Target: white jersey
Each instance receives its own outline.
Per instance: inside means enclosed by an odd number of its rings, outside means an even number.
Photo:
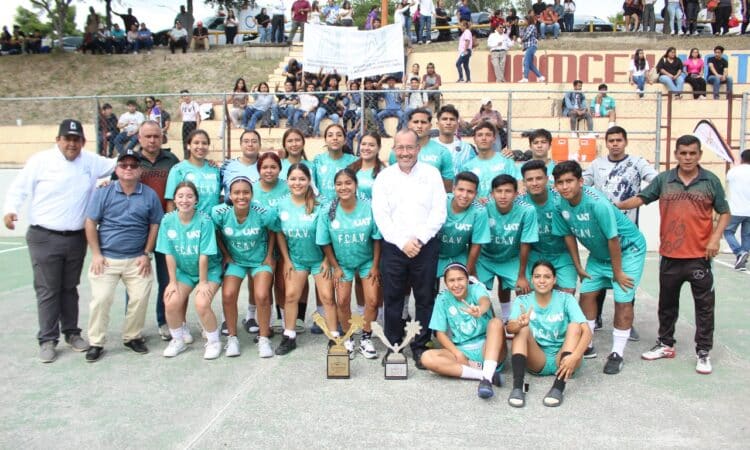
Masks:
[[[182,102],[180,104],[180,109],[183,122],[196,122],[200,109],[199,104],[195,101],[191,101],[190,103]]]
[[[585,184],[594,187],[602,192],[613,202],[621,202],[638,194],[641,190],[642,182],[651,182],[658,174],[651,164],[642,157],[627,155],[624,159],[617,161],[612,161],[606,156],[595,159],[583,174]],[[637,223],[637,209],[623,211],[633,223]]]

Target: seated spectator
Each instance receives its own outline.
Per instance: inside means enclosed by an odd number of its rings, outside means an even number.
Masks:
[[[418,77],[412,77],[409,82],[409,86],[405,94],[405,109],[402,115],[402,122],[399,126],[399,129],[403,128],[406,124],[404,118],[409,117],[412,111],[421,108],[425,108],[429,100],[427,93],[420,90],[420,83]]]
[[[138,130],[141,124],[145,121],[145,117],[141,112],[137,111],[137,103],[133,100],[128,100],[127,106],[128,111],[120,116],[117,125],[121,132],[115,138],[114,143],[118,153],[123,154],[126,150],[131,148],[137,143],[138,137]]]
[[[547,33],[552,32],[554,39],[557,39],[560,33],[559,16],[555,11],[551,5],[550,5],[542,12],[540,20],[540,39],[546,39]]]
[[[681,100],[685,77],[683,70],[683,63],[676,55],[676,51],[675,47],[669,47],[666,52],[657,64],[656,68],[659,75],[658,80],[671,92],[676,94],[675,97]]]
[[[607,128],[610,128],[616,125],[616,121],[615,100],[611,97],[607,95],[608,88],[606,84],[599,84],[598,89],[599,93],[591,100],[590,108],[593,112],[593,117],[608,117],[609,122]]]
[[[471,129],[473,134],[474,129],[481,124],[485,122],[491,123],[497,131],[497,137],[494,144],[494,148],[497,153],[503,149],[507,141],[507,133],[505,130],[506,123],[503,119],[499,111],[493,109],[492,101],[490,97],[486,97],[481,100],[480,111],[476,113],[468,124]]]
[[[119,24],[114,24],[113,28],[111,32],[111,36],[113,48],[118,54],[124,53],[126,50],[127,42],[127,38],[126,34],[124,30],[120,28]]]
[[[589,132],[593,131],[593,120],[589,109],[586,102],[585,96],[582,92],[582,80],[575,80],[573,84],[574,90],[565,94],[564,100],[563,115],[564,115],[570,118],[570,129],[574,132],[578,130],[578,122],[581,120],[585,120]]]
[[[188,38],[188,31],[183,28],[182,24],[179,20],[175,22],[175,26],[169,33],[169,45],[171,53],[174,54],[177,47],[182,48],[182,53],[186,53],[188,44],[187,40]]]
[[[42,53],[42,35],[40,31],[35,31],[27,38],[26,49],[27,53],[31,54],[35,54]]]
[[[726,84],[727,90],[727,96],[731,95],[733,88],[733,81],[732,77],[728,75],[728,62],[723,56],[724,49],[721,45],[714,48],[714,56],[708,60],[709,76],[708,74],[707,82],[712,84],[713,99],[719,99],[720,84]]]
[[[126,36],[127,42],[127,51],[137,52],[136,49],[138,38],[138,25],[134,23],[128,31]]]
[[[119,132],[117,127],[118,125],[118,121],[117,117],[113,112],[112,107],[109,103],[105,103],[101,107],[98,124],[99,129],[97,134],[98,138],[98,153],[103,156],[112,158],[114,155],[114,141]]]
[[[238,78],[235,83],[232,94],[228,96],[228,101],[231,105],[229,112],[230,121],[235,128],[241,128],[242,116],[248,104],[249,96],[245,80],[242,78]]]
[[[426,72],[422,78],[422,84],[421,88],[424,90],[432,91],[427,93],[429,101],[433,103],[433,108],[436,112],[440,109],[441,103],[440,104],[441,97],[440,88],[442,83],[441,76],[435,72],[435,63],[429,62],[426,67]]]
[[[345,108],[342,121],[345,129],[353,129],[360,118],[361,114],[362,97],[360,91],[360,86],[358,81],[354,80],[354,81],[349,82],[348,90],[347,94],[343,96],[343,101]],[[349,124],[353,125],[350,127],[346,126]]]
[[[255,20],[257,25],[259,41],[261,43],[266,43],[270,41],[270,25],[271,19],[267,12],[266,8],[262,8],[259,14],[255,16]]]
[[[292,82],[295,89],[293,90],[302,90],[303,84],[303,65],[294,58],[291,58],[288,62],[286,66],[284,67],[282,75],[286,77],[286,81]]]
[[[311,129],[314,122],[314,114],[319,104],[319,100],[315,94],[315,85],[311,84],[306,84],[305,93],[299,94],[299,108],[300,114],[295,126],[302,130],[305,135],[309,137],[312,133]]]
[[[640,0],[625,0],[623,4],[623,18],[625,22],[625,32],[634,32],[638,30],[640,23],[640,16],[642,12],[642,5]]]
[[[145,115],[147,118],[147,120],[153,121],[157,123],[161,123],[161,114],[162,114],[160,106],[156,105],[155,98],[152,96],[147,96],[145,99],[146,110],[145,111]]]
[[[169,112],[165,110],[160,99],[155,99],[155,105],[160,109],[161,113],[161,123],[160,121],[162,132],[162,144],[166,144],[168,141],[167,133],[171,125],[171,116]]]
[[[139,50],[145,48],[150,55],[153,45],[153,36],[152,32],[148,29],[145,23],[141,23],[137,35],[136,45],[135,46],[134,53],[137,54]]]
[[[386,75],[378,81],[376,89],[390,91],[381,94],[385,102],[385,107],[377,111],[375,117],[381,137],[390,137],[386,132],[384,126],[384,119],[388,117],[397,117],[399,125],[404,121],[403,118],[402,104],[403,100],[401,91],[395,86],[397,81],[395,77],[391,75]],[[383,81],[387,82],[388,86],[384,88],[382,86]]]
[[[416,77],[416,78],[420,79],[420,65],[417,63],[413,63],[410,69],[409,73],[405,74],[403,77],[403,82],[404,84],[408,84],[412,77]]]
[[[692,87],[694,99],[706,99],[706,81],[703,75],[704,73],[704,62],[697,48],[692,48],[688,58],[684,66],[687,73],[686,78],[686,82]]]
[[[646,82],[651,83],[647,76],[648,72],[650,69],[649,64],[645,57],[643,49],[636,49],[636,50],[630,63],[629,74],[629,83],[637,86],[639,97],[643,98],[644,94],[645,84]]]
[[[242,120],[242,125],[245,130],[255,130],[258,121],[262,119],[267,112],[271,113],[274,103],[274,95],[270,93],[268,84],[262,81],[258,86],[252,89],[254,101],[254,103],[246,108]]]
[[[298,96],[294,89],[294,84],[290,81],[286,81],[284,85],[284,92],[279,94],[279,84],[277,83],[275,87],[275,91],[277,94],[277,102],[274,106],[273,116],[278,123],[282,117],[287,119],[286,128],[292,128],[300,116],[300,112],[297,108],[299,104]]]
[[[191,50],[195,50],[197,47],[201,47],[208,51],[210,47],[209,42],[208,29],[204,27],[202,21],[198,21],[196,24],[196,28],[194,29],[190,45]]]
[[[337,124],[343,114],[343,96],[337,92],[339,89],[339,80],[338,76],[326,75],[322,83],[327,86],[323,94],[319,95],[319,105],[315,115],[315,119],[313,125],[313,136],[320,137],[319,127],[323,119],[327,117]]]
[[[519,18],[517,12],[515,8],[510,8],[510,12],[506,18],[506,26],[509,27],[509,31],[508,36],[512,39],[520,37],[519,28]]]
[[[7,51],[7,46],[11,44],[12,36],[9,31],[7,26],[3,26],[2,28],[2,32],[0,35],[0,47],[3,51]]]

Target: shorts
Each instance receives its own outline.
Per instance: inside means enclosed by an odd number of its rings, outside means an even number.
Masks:
[[[364,278],[368,276],[372,267],[372,261],[369,261],[357,267],[353,268],[348,267],[340,266],[343,272],[343,275],[340,281],[349,282],[354,280],[355,275],[357,275],[361,278]]]
[[[557,360],[556,362],[557,356],[561,349],[546,349],[542,348],[542,350],[545,354],[546,358],[545,364],[539,372],[535,372],[529,369],[528,372],[534,375],[541,376],[545,376],[554,375],[558,369]],[[573,375],[574,377],[578,370],[583,366],[583,361],[580,367],[574,371]]]
[[[264,272],[273,273],[270,266],[263,264],[255,266],[245,266],[234,263],[228,263],[223,276],[232,276],[243,279],[249,274],[252,278],[259,273]]]
[[[489,291],[493,287],[495,275],[501,279],[502,290],[515,289],[517,281],[519,266],[519,258],[514,258],[505,262],[500,263],[479,257],[477,264],[477,275],[479,279]]]
[[[464,253],[453,257],[439,258],[437,267],[437,271],[436,278],[443,278],[445,268],[450,264],[456,262],[466,265],[468,258],[468,254]]]
[[[456,347],[466,356],[468,360],[477,363],[482,364],[484,360],[484,354],[483,354],[485,342],[484,336],[480,336],[470,341],[460,344],[456,344]],[[504,367],[504,361],[498,361],[498,365],[496,371],[501,371]]]
[[[634,288],[624,291],[614,279],[611,262],[598,259],[589,256],[585,270],[592,277],[583,281],[581,287],[581,294],[598,291],[604,289],[613,289],[614,301],[618,303],[627,303],[633,301],[637,289],[640,283],[645,262],[646,253],[645,248],[639,248],[632,244],[630,247],[622,250],[622,265],[624,273],[633,279],[634,283]]]
[[[312,275],[315,276],[322,273],[321,266],[323,264],[323,260],[318,261],[320,262],[309,264],[310,263],[302,264],[293,261],[292,263],[294,271],[303,272],[301,271],[307,272]]]
[[[177,268],[176,273],[176,277],[178,282],[186,285],[193,289],[199,282],[199,276],[192,276]],[[220,285],[222,281],[222,273],[221,266],[215,265],[209,265],[207,277],[208,281]]]
[[[545,255],[535,252],[531,252],[527,264],[527,279],[533,288],[532,275],[532,269],[534,264],[540,260],[547,260],[555,267],[557,283],[556,286],[563,289],[576,289],[578,276],[572,259],[568,253],[553,255]]]

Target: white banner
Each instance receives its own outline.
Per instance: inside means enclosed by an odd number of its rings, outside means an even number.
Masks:
[[[727,144],[722,136],[711,121],[706,119],[699,121],[694,130],[693,134],[699,138],[701,142],[702,149],[705,153],[706,148],[712,151],[719,157],[728,163],[734,163],[734,158],[731,152],[731,148]]]
[[[351,78],[358,78],[404,71],[404,53],[402,28],[398,25],[389,25],[376,30],[360,31],[353,27],[346,27],[306,24],[305,29],[305,38],[303,50],[303,65],[305,71],[315,73],[321,70],[326,73],[336,72]]]

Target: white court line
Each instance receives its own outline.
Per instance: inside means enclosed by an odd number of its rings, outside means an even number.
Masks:
[[[0,241],[0,245],[17,245],[21,242],[5,241]]]
[[[0,249],[0,254],[14,251],[28,248],[28,246],[23,246],[19,247],[9,249],[1,250]]]
[[[714,262],[719,264],[730,268],[734,270],[734,265],[729,263],[724,262],[716,259],[714,259]],[[746,275],[750,275],[750,271],[745,271],[743,272],[739,271],[735,271],[739,273],[743,273]]]

